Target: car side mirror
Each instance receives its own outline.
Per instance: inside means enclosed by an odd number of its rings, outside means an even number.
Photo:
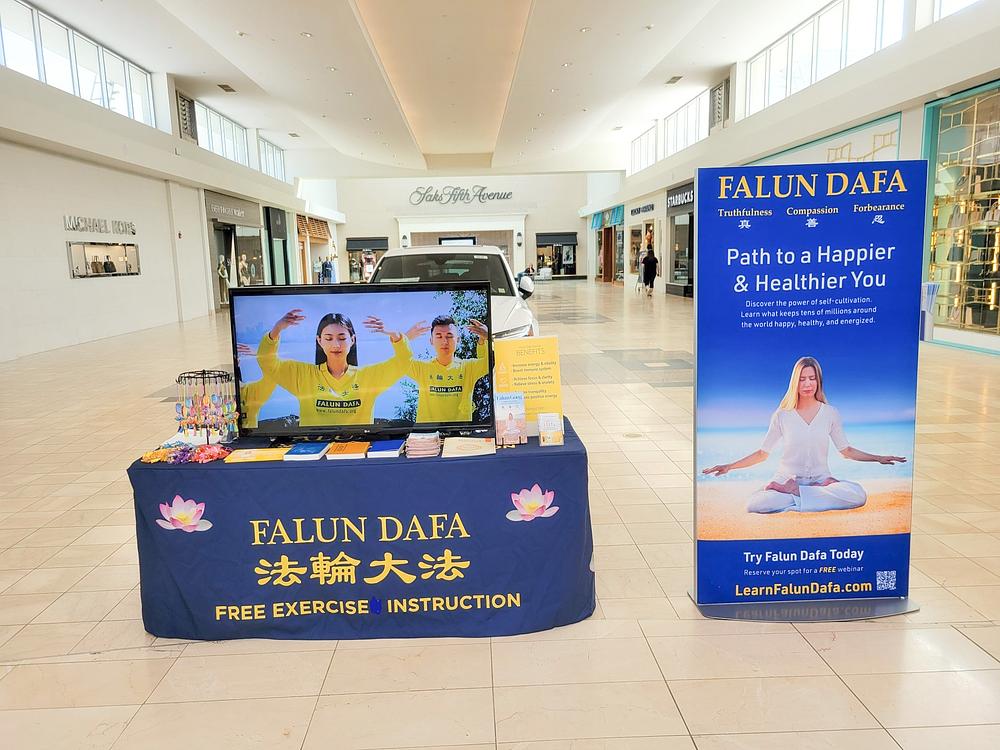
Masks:
[[[534,281],[529,275],[522,275],[518,283],[518,288],[522,298],[526,299],[532,295],[534,291]]]

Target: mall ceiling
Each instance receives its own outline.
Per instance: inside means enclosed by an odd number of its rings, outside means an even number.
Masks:
[[[288,150],[287,159],[303,177],[384,176],[420,173],[593,171],[624,168],[628,141],[724,76],[733,60],[746,59],[829,0],[625,0],[613,5],[604,0],[301,0],[282,4],[262,0],[35,0],[38,6],[150,70],[174,74],[179,88]],[[235,93],[223,93],[218,84],[233,86]]]

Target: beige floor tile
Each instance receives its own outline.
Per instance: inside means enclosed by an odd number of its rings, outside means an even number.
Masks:
[[[593,534],[595,546],[634,545],[634,542],[625,525],[620,523],[613,523],[609,524],[593,524]]]
[[[500,743],[536,740],[638,737],[664,735],[687,735],[686,730],[668,689],[662,681],[644,682],[495,688],[497,739]]]
[[[0,705],[14,709],[131,705],[143,703],[170,667],[171,660],[133,660],[16,666],[0,683]]]
[[[20,580],[31,571],[23,570],[5,570],[0,572],[0,592],[9,593],[8,589]]]
[[[599,683],[648,681],[661,679],[660,670],[644,638],[605,638],[598,640],[549,641],[494,643],[493,648],[493,679],[496,686]]]
[[[694,555],[693,543],[688,541],[674,543],[644,544],[638,546],[649,567],[654,568],[683,567],[692,567]]]
[[[900,750],[889,734],[883,729],[871,730],[847,730],[820,732],[798,732],[755,734],[713,735],[695,737],[697,750]]]
[[[56,593],[41,593],[37,594],[0,595],[0,625],[22,625],[30,622],[56,600],[60,595]]]
[[[626,544],[596,547],[594,551],[594,570],[599,572],[612,570],[645,569],[649,567],[637,546],[630,542]]]
[[[0,647],[0,663],[11,664],[21,660],[52,656],[59,656],[69,653],[73,648],[93,627],[95,623],[88,622],[84,623],[28,624]]]
[[[498,743],[497,750],[696,750],[694,740],[687,736],[660,736],[658,737],[646,737],[603,739],[581,739],[532,742]]]
[[[675,519],[665,505],[659,503],[655,504],[631,505],[615,506],[622,521],[628,524],[663,523],[677,523]]]
[[[939,585],[947,587],[988,585],[993,584],[1000,585],[1000,577],[980,565],[974,559],[964,558],[939,558],[914,561],[914,567],[925,574]]]
[[[108,750],[118,738],[139,706],[106,706],[102,707],[14,710],[0,711],[0,735],[11,748],[31,750]]]
[[[495,739],[492,692],[488,689],[461,689],[457,690],[384,693],[319,697],[302,750],[326,750],[333,747],[343,750],[461,745],[492,744]]]
[[[104,618],[129,592],[123,591],[106,591],[68,592],[63,594],[35,618],[34,622],[43,623],[98,621]]]
[[[878,728],[878,723],[844,685],[838,677],[788,677],[670,681],[669,685],[691,734],[721,734]]]
[[[104,619],[109,620],[137,620],[141,618],[141,605],[140,592],[138,587],[127,593],[118,604],[108,613]]]
[[[1000,670],[987,671],[945,672],[910,674],[889,674],[848,676],[843,679],[886,728],[903,727],[1000,723]]]
[[[984,615],[987,619],[1000,621],[1000,585],[990,585],[988,586],[970,586],[952,587],[951,591],[959,598]]]
[[[920,606],[920,611],[905,615],[908,621],[914,623],[960,623],[981,622],[987,619],[984,615],[951,592],[943,589],[921,589],[914,592],[912,599]]]
[[[70,544],[84,533],[81,528],[54,528],[46,527],[37,530],[20,540],[14,547],[58,547]]]
[[[641,619],[639,624],[647,638],[658,637],[719,635],[746,635],[779,633],[792,634],[796,632],[794,627],[787,623],[747,622],[731,620],[697,619],[674,620],[668,619]]]
[[[314,696],[319,694],[332,654],[323,652],[239,655],[201,657],[185,657],[177,659],[170,671],[149,698],[149,703],[165,703],[252,698]]]
[[[599,600],[599,604],[606,619],[655,619],[664,620],[675,619],[677,615],[669,600],[665,597],[654,598],[645,597],[641,598],[609,598]]]
[[[660,597],[664,595],[651,571],[647,569],[632,569],[630,570],[608,570],[600,571],[596,577],[596,590],[599,598],[627,598]]]
[[[513,642],[536,641],[576,640],[591,640],[601,638],[640,638],[644,637],[637,620],[633,619],[597,619],[592,617],[580,622],[543,631],[513,636],[505,636],[491,638],[492,644]]]
[[[949,628],[918,628],[867,632],[808,633],[805,637],[839,675],[862,674],[1000,669],[1000,664],[955,629]]]
[[[962,555],[953,548],[943,543],[936,538],[932,536],[924,534],[913,534],[911,537],[911,559],[918,560],[932,558],[948,558],[961,557]]]
[[[7,589],[4,593],[9,594],[52,593],[64,593],[88,573],[88,568],[82,567],[72,567],[68,568],[38,568],[25,575],[18,581]]]
[[[0,570],[33,569],[53,557],[62,547],[13,547],[0,551]]]
[[[139,583],[139,571],[137,565],[101,565],[93,570],[71,587],[73,591],[102,591],[131,589]]]
[[[827,675],[832,672],[802,636],[796,633],[768,634],[695,635],[689,636],[649,637],[649,644],[666,680],[705,679],[729,677],[769,677]]]
[[[300,750],[316,700],[310,698],[279,698],[197,702],[185,704],[181,710],[174,704],[146,704],[140,708],[115,746],[115,750],[174,750],[179,747],[188,750],[241,750],[252,747],[264,750]]]
[[[990,625],[982,626],[973,625],[958,628],[959,632],[975,643],[982,649],[994,657],[995,659],[1000,660],[1000,625]]]
[[[995,557],[1000,556],[1000,538],[994,535],[986,533],[963,533],[961,534],[953,534],[941,535],[936,538],[947,546],[967,557]]]
[[[187,643],[184,649],[184,657],[248,654],[260,654],[317,651],[333,652],[338,646],[338,641],[328,640],[283,640],[261,639],[238,639],[226,641],[198,641]],[[170,639],[156,639],[157,644],[174,642]],[[130,621],[122,621],[122,624],[128,624],[133,628],[137,627]],[[141,623],[137,629],[142,630]]]
[[[656,523],[630,523],[625,525],[635,543],[640,545],[647,544],[689,542],[690,538],[680,524],[675,521]]]
[[[105,621],[96,623],[90,631],[76,644],[70,653],[104,653],[112,655],[124,650],[142,648],[154,645],[155,637],[145,632],[140,622],[131,620]]]
[[[993,725],[942,727],[929,727],[905,729],[894,729],[890,732],[903,750],[942,750],[946,748],[961,748],[961,750],[996,750],[1000,745],[1000,724]]]
[[[135,533],[135,525],[117,525],[115,526],[98,526],[93,528],[86,532],[75,541],[73,545],[84,545],[88,546],[112,544],[119,545],[127,541],[133,537]]]
[[[490,644],[474,644],[354,650],[336,651],[321,692],[325,695],[355,693],[396,692],[418,690],[441,690],[461,688],[491,688]]]
[[[73,545],[60,550],[54,554],[38,567],[92,567],[99,564],[117,549],[119,545],[97,545],[83,546]]]

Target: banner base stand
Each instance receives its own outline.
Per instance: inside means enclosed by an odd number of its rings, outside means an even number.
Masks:
[[[874,619],[911,613],[919,610],[919,605],[908,598],[893,598],[767,602],[715,604],[698,604],[692,594],[688,593],[701,615],[713,619],[773,622],[830,622]]]

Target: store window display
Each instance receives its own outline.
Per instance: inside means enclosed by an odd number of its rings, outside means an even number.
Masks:
[[[952,99],[933,108],[935,153],[929,278],[941,284],[934,308],[935,324],[984,333],[1000,334],[1000,149],[1000,85],[974,95]]]
[[[534,265],[540,273],[544,269],[550,269],[544,273],[550,274],[554,277],[568,277],[577,275],[576,253],[577,249],[577,232],[562,232],[560,233],[536,233],[536,260]]]
[[[138,246],[134,244],[104,243],[68,243],[68,252],[71,277],[78,278],[139,275],[139,267]]]

